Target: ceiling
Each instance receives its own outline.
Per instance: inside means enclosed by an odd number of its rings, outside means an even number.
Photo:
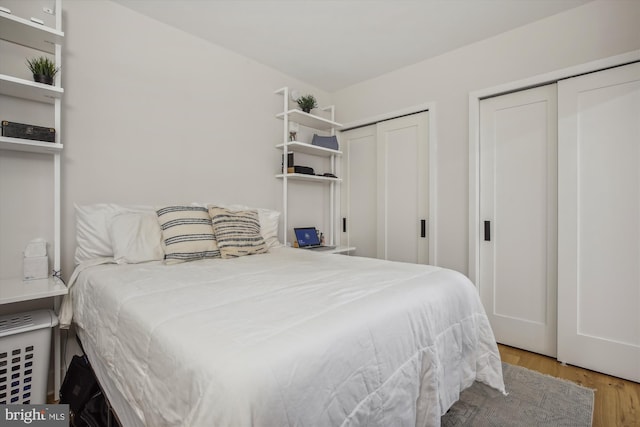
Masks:
[[[419,1],[319,0],[112,0],[126,7],[245,56],[328,92],[332,92],[345,87],[418,62],[584,4],[593,0],[423,0]]]

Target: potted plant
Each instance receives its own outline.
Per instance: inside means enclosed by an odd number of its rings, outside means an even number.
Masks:
[[[310,94],[299,97],[297,100],[297,102],[299,106],[304,112],[309,113],[312,109],[317,107],[317,103],[315,97]]]
[[[44,56],[39,57],[30,59],[27,59],[27,64],[29,68],[33,75],[34,81],[41,83],[44,83],[49,85],[53,85],[55,75],[56,75],[59,70],[59,67],[56,67],[54,62],[48,58]]]

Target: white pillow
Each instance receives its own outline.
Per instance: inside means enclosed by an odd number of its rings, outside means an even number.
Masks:
[[[280,213],[278,211],[261,208],[257,208],[261,230],[261,234],[268,248],[276,247],[282,245],[278,238],[278,233]]]
[[[79,264],[84,261],[96,258],[107,257],[113,257],[114,253],[112,247],[108,229],[108,225],[112,217],[117,214],[125,212],[153,212],[153,207],[147,206],[125,206],[114,204],[103,204],[80,205],[74,204],[76,216],[76,240],[75,263]]]
[[[162,260],[164,257],[164,252],[162,248],[162,238],[161,231],[156,214],[152,213],[119,213],[112,217],[108,225],[109,234],[113,250],[113,256],[117,264],[131,264],[152,261]]]

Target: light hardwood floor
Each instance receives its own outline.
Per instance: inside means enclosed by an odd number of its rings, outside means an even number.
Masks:
[[[499,350],[503,361],[510,364],[524,367],[548,375],[569,380],[585,387],[595,389],[595,395],[593,421],[593,427],[640,427],[640,384],[588,370],[572,366],[564,366],[555,359],[537,354],[499,344]]]

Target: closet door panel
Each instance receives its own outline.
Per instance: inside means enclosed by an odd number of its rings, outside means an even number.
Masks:
[[[415,219],[418,211],[417,166],[413,164],[416,158],[417,144],[415,129],[411,128],[404,128],[391,131],[382,131],[382,141],[387,172],[382,189],[385,202],[383,207],[386,211],[385,221],[382,227],[386,238],[381,248],[386,259],[394,261],[418,262],[417,256],[418,250],[417,241],[418,225]]]
[[[378,258],[401,262],[428,263],[428,243],[427,236],[421,238],[420,219],[426,219],[428,194],[427,193],[427,113],[421,113],[379,123],[377,127],[378,161],[378,235],[384,237],[378,240]]]
[[[377,175],[377,159],[376,126],[373,125],[341,133],[340,137],[343,154],[343,169],[345,173],[342,186],[342,217],[348,221],[346,231],[342,231],[343,243],[349,246],[356,246],[355,255],[374,258],[377,256],[377,236],[376,232],[377,222],[377,189],[376,185]]]
[[[561,227],[559,238],[559,329],[558,360],[640,382],[640,64],[636,63],[559,82],[560,190],[559,218]]]
[[[347,221],[347,229],[341,235],[342,244],[356,247],[355,255],[398,261],[427,264],[428,260],[428,234],[421,235],[423,219],[425,232],[428,228],[428,111],[385,121],[368,126],[341,132],[340,137],[343,154],[342,215]]]
[[[552,356],[556,355],[556,235],[556,194],[557,187],[556,164],[556,93],[555,84],[483,100],[480,107],[481,121],[480,154],[481,163],[480,206],[481,219],[489,224],[480,246],[480,272],[478,286],[497,340],[501,343]]]

